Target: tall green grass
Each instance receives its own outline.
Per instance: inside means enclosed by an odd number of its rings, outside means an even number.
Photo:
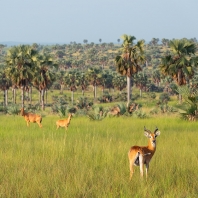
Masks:
[[[55,121],[60,118],[53,116],[48,116],[43,118],[43,128],[40,129],[37,124],[31,123],[28,128],[22,116],[1,116],[0,126],[0,160],[1,164],[0,173],[0,197],[90,197],[121,197],[125,198],[132,197],[157,197],[171,198],[180,197],[187,197],[192,198],[197,196],[198,192],[198,152],[197,141],[198,143],[197,122],[188,123],[177,118],[164,117],[145,119],[136,119],[127,117],[113,118],[107,118],[101,121],[91,121],[85,117],[73,117],[67,131],[63,128],[56,130]],[[157,140],[157,150],[150,164],[149,177],[147,181],[140,179],[139,167],[135,167],[135,172],[131,181],[129,181],[129,165],[127,155],[129,148],[133,145],[146,145],[148,140],[144,135],[143,130],[144,126],[153,131],[157,125],[161,133]]]

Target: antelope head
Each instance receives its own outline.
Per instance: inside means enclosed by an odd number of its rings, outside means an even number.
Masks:
[[[149,140],[152,146],[155,147],[156,145],[156,137],[160,135],[160,132],[156,126],[156,128],[153,133],[149,130],[144,127],[144,131],[146,131],[144,133],[147,138],[149,138]]]

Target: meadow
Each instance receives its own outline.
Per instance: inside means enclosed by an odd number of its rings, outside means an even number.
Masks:
[[[49,115],[43,118],[43,127],[39,128],[37,124],[31,123],[28,128],[22,116],[1,115],[0,140],[1,144],[0,155],[1,166],[0,173],[0,197],[38,197],[99,198],[114,198],[119,197],[126,198],[131,197],[136,198],[156,198],[162,197],[165,198],[192,198],[197,197],[198,191],[198,149],[197,145],[198,139],[197,123],[184,121],[177,117],[161,116],[151,118],[143,119],[121,116],[123,117],[106,118],[101,121],[91,121],[86,117],[73,117],[67,131],[63,128],[56,130],[55,122],[60,117]],[[153,131],[157,125],[162,134],[157,139],[157,150],[150,164],[150,169],[148,175],[148,180],[140,180],[139,167],[135,167],[135,172],[131,181],[129,179],[129,164],[127,155],[129,148],[133,145],[146,145],[148,141],[144,134],[144,126]]]

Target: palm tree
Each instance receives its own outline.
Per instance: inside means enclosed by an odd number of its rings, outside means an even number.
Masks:
[[[0,44],[0,54],[2,54],[4,46],[5,48],[6,46],[6,45]]]
[[[24,106],[24,92],[25,90],[29,85],[33,77],[33,70],[35,66],[35,61],[36,63],[38,53],[28,45],[23,45],[21,46],[15,46],[8,50],[6,57],[6,62],[7,66],[5,70],[6,76],[12,81],[12,85],[15,86],[20,87],[22,91],[21,95],[22,99],[22,109]]]
[[[83,41],[84,44],[83,47],[84,52],[86,48],[87,47],[88,41],[89,40],[85,39]]]
[[[159,41],[159,38],[151,38],[153,39],[149,42],[154,46],[156,46]]]
[[[37,50],[39,46],[37,43],[33,43],[32,46],[33,49]]]
[[[122,50],[122,54],[117,56],[116,56],[115,60],[117,72],[127,77],[127,106],[129,105],[131,97],[131,80],[132,76],[140,71],[141,71],[141,69],[140,64],[145,62],[144,52],[143,50],[144,44],[143,40],[138,41],[137,44],[135,44],[133,43],[136,38],[133,36],[128,35],[124,34],[121,38],[123,39],[123,42],[121,50]]]
[[[194,91],[196,91],[198,87],[198,71],[195,71],[195,73],[193,77],[190,81],[190,88]]]
[[[142,90],[145,88],[146,91],[146,87],[148,83],[148,78],[146,74],[144,73],[146,72],[140,72],[135,75],[134,76],[134,82],[136,85],[136,87],[138,87],[140,91],[140,97],[142,97]]]
[[[160,85],[161,78],[160,73],[161,72],[157,69],[153,71],[152,72],[152,79],[156,86],[159,87]]]
[[[34,86],[39,90],[41,101],[41,106],[43,111],[45,108],[45,92],[46,94],[46,100],[47,98],[47,89],[49,89],[52,85],[56,78],[54,73],[50,70],[51,65],[52,66],[56,67],[56,65],[54,62],[53,58],[48,54],[44,54],[40,56],[38,61],[37,62],[34,72],[34,76],[32,81],[33,85]]]
[[[65,74],[65,84],[69,87],[72,94],[71,98],[72,104],[73,106],[74,96],[74,91],[78,90],[77,89],[77,86],[79,86],[79,77],[80,73],[75,70],[72,70],[68,72]]]
[[[98,59],[99,57],[99,63],[101,64],[101,68],[104,69],[104,67],[108,60],[107,56],[103,55],[99,55]]]
[[[83,97],[84,95],[84,93],[89,84],[88,82],[87,75],[86,77],[85,73],[80,73],[78,81],[79,81],[79,85],[81,86],[82,92]]]
[[[145,59],[146,67],[148,67],[150,62],[151,62],[152,58],[150,54],[145,54]]]
[[[4,72],[0,72],[0,89],[3,90],[4,94],[4,106],[7,106],[8,104],[8,90],[11,85],[11,81],[7,78]]]
[[[163,37],[161,41],[163,45],[167,47],[169,42],[169,40],[164,38]]]
[[[102,71],[101,76],[102,77],[98,80],[100,81],[99,84],[101,85],[102,89],[102,95],[104,95],[104,90],[106,86],[107,79],[108,77],[106,72],[104,71]]]
[[[195,44],[188,41],[181,39],[183,40],[171,40],[170,43],[170,49],[171,51],[169,55],[167,55],[161,59],[161,63],[160,67],[163,74],[171,76],[177,83],[180,86],[186,84],[186,82],[187,78],[191,78],[194,74],[194,66],[197,66],[198,56],[195,56],[196,48]]]
[[[87,77],[90,83],[93,85],[94,99],[96,99],[97,93],[97,88],[96,90],[97,85],[101,84],[100,83],[100,80],[102,75],[101,73],[101,69],[97,68],[89,68],[87,73]]]
[[[103,73],[103,77],[101,77],[105,79],[103,79],[105,87],[104,85],[104,87],[108,88],[110,92],[111,87],[112,89],[113,87],[113,82],[112,84],[113,77],[113,73],[112,72],[108,70],[104,70]]]
[[[60,93],[63,94],[64,87],[65,85],[64,78],[65,72],[61,70],[61,72],[60,70],[57,74],[57,78],[58,82],[60,85]]]
[[[194,74],[194,70],[195,68],[198,64],[198,56],[195,55],[196,50],[196,45],[193,43],[189,41],[184,39],[178,40],[174,39],[169,42],[170,48],[170,54],[165,56],[161,58],[161,63],[160,67],[162,74],[170,76],[174,79],[179,86],[185,85],[187,82],[187,80],[192,78]]]
[[[85,39],[84,38],[83,43],[87,44],[89,42],[87,41],[89,40]]]

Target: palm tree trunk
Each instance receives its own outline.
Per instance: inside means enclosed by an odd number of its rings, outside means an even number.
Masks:
[[[41,104],[41,90],[39,90],[39,107]]]
[[[95,101],[96,98],[96,94],[97,96],[96,91],[97,93],[96,88],[96,83],[94,83],[93,87],[94,99]]]
[[[5,90],[3,90],[3,104],[5,108]]]
[[[45,104],[47,104],[48,94],[47,89],[45,89]]]
[[[97,89],[95,88],[97,88],[95,83],[94,90],[94,99],[96,99],[97,95]]]
[[[142,89],[140,87],[140,97],[142,97]]]
[[[131,77],[128,77],[127,75],[127,106],[128,108],[131,98]]]
[[[71,94],[71,98],[72,104],[73,106],[74,98],[74,91],[72,90]]]
[[[42,89],[41,92],[41,106],[42,110],[45,110],[44,100],[45,96],[44,98],[45,89]]]
[[[182,79],[182,69],[179,69],[177,76],[178,80],[178,85],[181,86],[183,84]],[[182,104],[182,96],[183,95],[179,94],[179,104]]]
[[[27,104],[29,101],[29,90],[26,90],[25,94],[26,96]]]
[[[82,94],[84,97],[84,92],[85,92],[83,87],[82,90]]]
[[[93,84],[93,94],[95,100],[95,86]]]
[[[148,61],[146,59],[146,67],[148,67]]]
[[[22,108],[24,108],[24,86],[22,86],[21,89],[21,98],[22,104]]]
[[[32,103],[32,86],[30,86],[29,94],[30,98],[30,106]]]
[[[8,106],[8,90],[6,88],[5,93],[5,105]]]
[[[7,97],[8,99],[7,94],[7,90],[6,89],[3,91],[4,95],[4,101],[3,104],[5,108],[7,105]]]
[[[48,94],[47,88],[45,91],[45,104],[47,104]]]
[[[15,105],[16,103],[16,87],[14,87],[16,86],[12,87],[12,101]]]
[[[61,83],[60,85],[61,87],[61,94],[63,94],[64,84]]]

